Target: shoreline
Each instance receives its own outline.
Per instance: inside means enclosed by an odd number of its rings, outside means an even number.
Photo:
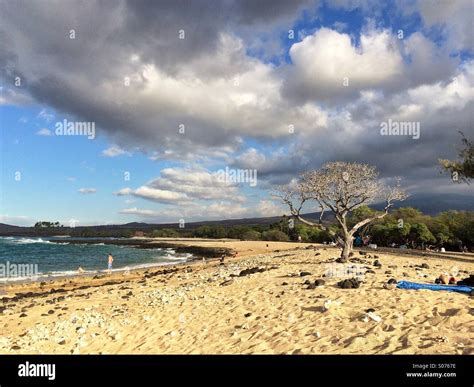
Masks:
[[[180,239],[160,238],[148,239],[144,242],[142,238],[135,238],[140,242],[146,244],[148,248],[157,248],[156,245],[164,246],[162,240],[170,241],[175,240],[175,245],[181,247],[187,251],[198,248],[201,251],[207,251],[211,257],[207,256],[192,256],[184,260],[179,260],[167,262],[162,262],[154,264],[138,264],[145,267],[126,267],[114,269],[109,276],[106,269],[90,272],[43,277],[14,280],[0,281],[0,295],[2,295],[2,286],[4,293],[7,288],[12,292],[17,287],[21,288],[33,286],[43,283],[54,284],[56,282],[60,283],[64,281],[84,279],[86,282],[94,277],[107,278],[121,277],[127,272],[131,274],[137,273],[139,274],[146,271],[163,267],[179,267],[189,265],[216,263],[222,255],[223,248],[219,246],[198,246],[199,242],[207,245],[231,242],[238,244],[248,244],[249,241],[243,241],[224,239],[199,239],[199,240],[184,238]],[[265,249],[267,251],[289,251],[315,245],[310,243],[282,242],[270,242],[264,242],[271,250]],[[226,258],[231,257],[233,261],[246,256],[255,250],[249,249],[237,248],[235,249],[229,248],[225,250],[227,254]],[[90,239],[86,244],[94,244],[98,241]],[[131,246],[133,241],[123,241],[125,245]],[[81,240],[75,240],[74,243],[80,244]],[[108,243],[114,245],[115,240]],[[187,245],[188,242],[196,243]],[[153,247],[148,245],[153,244]]]

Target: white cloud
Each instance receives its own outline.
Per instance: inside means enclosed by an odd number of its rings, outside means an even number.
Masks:
[[[137,215],[143,217],[156,217],[160,215],[160,212],[158,211],[143,209],[139,209],[136,207],[132,207],[134,208],[129,208],[120,210],[119,213],[122,214],[133,215]]]
[[[256,211],[257,214],[261,216],[267,217],[276,216],[280,216],[284,214],[288,214],[288,209],[276,204],[274,201],[268,200],[261,200],[257,206]]]
[[[136,189],[124,188],[114,193],[120,196],[131,195],[156,202],[166,204],[180,203],[181,204],[195,200],[229,200],[235,202],[242,202],[246,199],[239,194],[237,185],[225,181],[221,181],[217,173],[211,172],[201,167],[196,167],[192,168],[166,168],[162,170],[159,177]]]
[[[46,109],[43,109],[38,113],[37,117],[40,118],[41,118],[47,122],[51,122],[53,120],[54,116],[52,113],[47,112],[47,110]]]
[[[37,135],[42,136],[52,136],[53,134],[50,130],[46,128],[43,128],[36,132]]]
[[[79,193],[84,194],[92,194],[97,192],[98,191],[94,188],[80,188],[78,191]]]
[[[403,60],[393,36],[386,30],[379,30],[371,29],[361,35],[359,46],[354,45],[349,34],[342,33],[326,28],[321,28],[312,35],[305,37],[301,42],[293,44],[289,52],[293,65],[289,70],[291,75],[288,79],[288,88],[292,94],[302,93],[306,94],[306,98],[316,97],[323,98],[351,93],[355,91],[367,88],[379,87],[392,81],[403,72]]]
[[[130,152],[127,151],[116,145],[114,145],[102,151],[102,155],[108,157],[116,157],[122,155],[131,155]]]

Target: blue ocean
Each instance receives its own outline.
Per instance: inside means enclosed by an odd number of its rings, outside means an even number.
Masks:
[[[114,258],[113,271],[123,271],[131,269],[174,264],[185,261],[192,256],[188,254],[177,254],[174,250],[158,248],[154,249],[142,249],[125,246],[99,243],[91,244],[69,244],[66,238],[38,238],[16,237],[0,237],[0,265],[5,269],[6,265],[12,266],[17,265],[35,265],[39,278],[79,274],[78,270],[79,266],[86,273],[98,273],[107,269],[107,257],[110,252]],[[12,281],[24,279],[20,276],[16,278],[3,275],[0,281]],[[56,239],[59,243],[51,242]],[[0,269],[0,278],[2,274]]]

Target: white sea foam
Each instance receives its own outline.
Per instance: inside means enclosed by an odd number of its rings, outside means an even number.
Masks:
[[[43,240],[42,238],[33,239],[29,238],[23,238],[21,239],[14,239],[13,242],[19,244],[27,244],[42,243],[49,244],[53,242],[51,242],[47,240]]]

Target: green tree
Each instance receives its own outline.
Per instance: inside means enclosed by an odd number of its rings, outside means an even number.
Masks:
[[[249,230],[243,234],[241,239],[244,240],[250,240],[257,241],[261,239],[261,233],[257,231],[253,230]]]
[[[412,242],[413,248],[417,244],[433,243],[436,242],[436,239],[428,228],[425,223],[416,223],[411,226],[409,236]]]
[[[444,159],[440,159],[439,162],[445,171],[449,171],[454,181],[458,181],[458,178],[467,182],[474,177],[474,145],[472,141],[466,138],[462,132],[460,132],[461,136],[462,147],[458,151],[458,155],[460,158],[460,160],[452,161]]]
[[[289,239],[288,235],[283,232],[279,230],[268,230],[270,231],[266,231],[262,234],[262,238],[263,240],[272,241],[288,241]]]

